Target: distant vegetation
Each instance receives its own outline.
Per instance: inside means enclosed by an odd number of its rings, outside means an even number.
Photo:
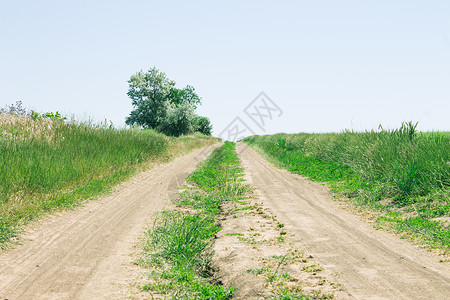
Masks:
[[[378,221],[378,225],[392,227],[401,232],[405,232],[434,246],[450,250],[450,134],[435,132],[424,133],[418,132],[415,124],[410,122],[402,125],[400,129],[372,131],[361,133],[346,131],[342,133],[314,134],[278,134],[270,136],[253,136],[243,140],[263,152],[279,165],[292,172],[306,176],[313,180],[329,183],[332,189],[352,199],[356,204],[383,212]]]
[[[128,82],[129,86],[128,95],[132,101],[134,109],[126,119],[126,124],[134,126],[136,125],[148,129],[153,129],[170,136],[179,136],[199,132],[205,135],[211,135],[212,127],[208,118],[199,116],[195,113],[197,106],[201,104],[201,99],[197,94],[194,87],[188,85],[182,89],[175,88],[175,81],[169,79],[166,74],[153,67],[146,72],[141,71],[132,76]]]
[[[177,138],[168,137],[152,130],[125,129],[117,130],[107,125],[98,125],[69,122],[58,113],[45,113],[27,112],[20,103],[0,110],[0,245],[16,235],[21,226],[44,212],[63,207],[71,207],[83,200],[107,191],[114,185],[126,179],[136,171],[155,161],[161,161],[216,142],[213,138],[199,134]]]

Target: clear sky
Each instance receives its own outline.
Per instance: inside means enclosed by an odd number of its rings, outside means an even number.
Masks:
[[[130,75],[155,66],[177,82],[177,86],[193,85],[204,101],[199,113],[210,118],[217,134],[239,115],[249,125],[243,110],[262,90],[282,109],[283,114],[266,123],[266,133],[285,132],[323,132],[350,129],[360,130],[376,128],[380,123],[386,128],[398,127],[402,121],[418,121],[420,130],[450,130],[450,1],[352,0],[318,1],[132,1],[12,1],[0,0],[0,107],[21,100],[26,107],[39,111],[59,111],[83,119],[112,120],[116,126],[122,126],[132,107],[126,94]]]

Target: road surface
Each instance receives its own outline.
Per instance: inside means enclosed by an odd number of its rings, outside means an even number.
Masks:
[[[338,207],[338,204],[320,184],[311,182],[299,176],[275,167],[246,145],[239,142],[237,148],[250,184],[255,186],[261,202],[268,206],[277,217],[279,222],[284,223],[288,232],[293,233],[295,246],[314,256],[322,266],[337,274],[347,293],[349,298],[364,299],[450,299],[450,263],[440,263],[437,255],[423,251],[394,235],[387,232],[375,230],[372,226],[350,213]]]
[[[154,212],[164,209],[169,203],[168,199],[179,184],[184,182],[186,175],[193,171],[198,163],[205,158],[215,146],[211,146],[204,150],[197,150],[187,155],[177,158],[170,163],[159,165],[135,177],[120,186],[111,194],[90,202],[80,209],[50,216],[29,226],[21,238],[22,243],[9,250],[0,252],[0,299],[126,299],[129,285],[133,283],[136,275],[133,270],[131,253],[144,229],[151,219]]]

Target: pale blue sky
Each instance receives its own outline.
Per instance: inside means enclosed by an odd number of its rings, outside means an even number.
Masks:
[[[349,128],[358,130],[376,128],[379,123],[391,128],[399,126],[402,121],[418,121],[421,130],[450,130],[450,1],[346,1],[46,1],[0,1],[0,107],[20,99],[28,107],[40,111],[58,111],[84,118],[109,119],[121,127],[132,106],[126,95],[128,78],[137,71],[155,66],[163,71],[181,87],[191,83],[205,102],[198,112],[212,119],[216,135],[238,115],[245,119],[244,108],[263,90],[285,113],[267,124],[267,132],[313,132],[338,131]]]

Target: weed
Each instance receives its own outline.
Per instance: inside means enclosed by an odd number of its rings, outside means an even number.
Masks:
[[[239,207],[241,208],[236,207],[232,210],[236,211],[243,211],[248,210],[252,208],[252,206],[246,206],[242,207]]]
[[[269,269],[266,274],[266,281],[270,283],[272,283],[279,280],[280,278],[280,276],[277,271],[273,271],[270,269]]]
[[[228,233],[224,235],[228,236],[242,236],[245,234],[239,233]]]
[[[283,236],[279,236],[278,238],[277,236],[277,243],[281,243],[279,244],[284,243],[286,242],[284,237]]]
[[[268,271],[269,271],[269,268],[265,267],[261,268],[255,268],[246,270],[246,273],[254,274],[255,275],[259,275],[263,274]]]
[[[300,287],[293,291],[287,287],[284,286],[280,286],[274,293],[275,295],[271,298],[274,300],[306,300],[315,299],[310,296],[302,293]]]
[[[264,244],[265,242],[264,240],[260,241],[255,240],[254,237],[248,238],[241,237],[240,239],[239,237],[239,241],[240,241],[245,244],[248,245]]]
[[[320,272],[323,271],[323,268],[319,266],[315,265],[311,265],[307,266],[303,266],[302,269],[302,270],[310,273],[314,275],[318,275],[316,274]]]

